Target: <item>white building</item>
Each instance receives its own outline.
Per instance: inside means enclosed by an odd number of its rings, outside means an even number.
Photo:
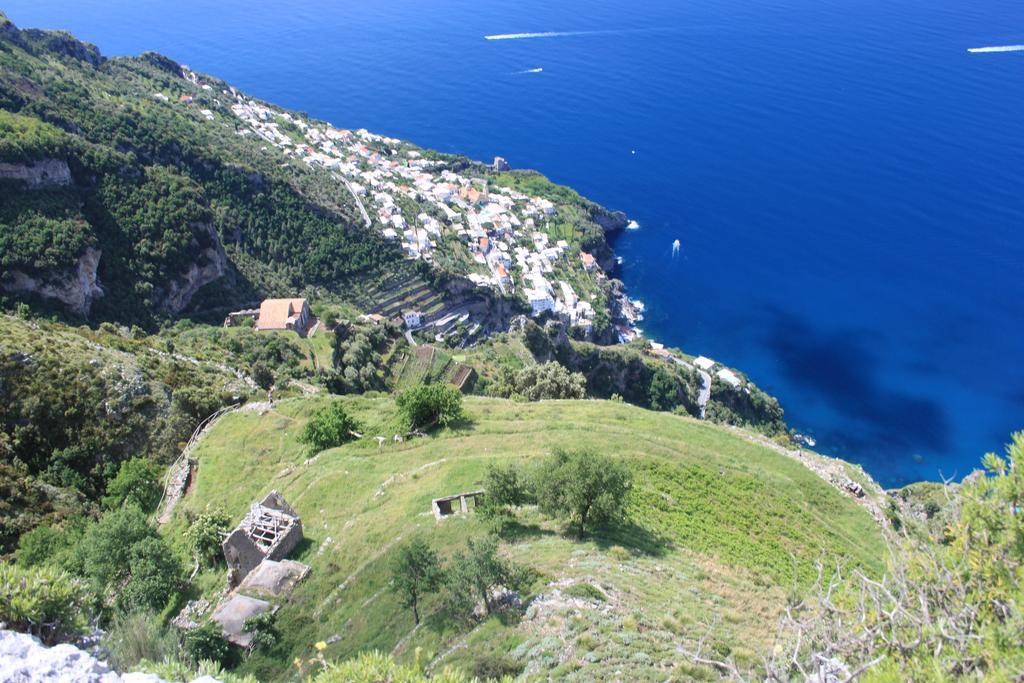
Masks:
[[[711,369],[715,365],[715,361],[709,358],[703,356],[699,356],[694,360],[694,364],[698,367],[706,371]]]
[[[548,311],[553,311],[555,306],[553,298],[546,291],[531,289],[526,291],[526,294],[532,310],[532,315],[536,316]]]
[[[402,313],[403,320],[409,329],[415,329],[420,327],[422,323],[421,313],[418,311],[412,310],[414,311],[406,311]]]
[[[723,368],[716,373],[718,378],[734,387],[740,387],[741,381],[730,369]]]

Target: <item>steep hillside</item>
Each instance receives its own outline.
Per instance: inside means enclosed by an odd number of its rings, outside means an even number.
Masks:
[[[380,276],[401,257],[377,235],[358,228],[358,211],[351,198],[313,170],[288,164],[259,142],[236,135],[233,117],[219,101],[224,83],[202,86],[185,78],[181,66],[155,53],[133,58],[104,59],[95,48],[62,33],[17,29],[0,15],[0,214],[3,289],[54,301],[79,316],[140,322],[181,312],[205,286],[216,286],[222,306],[253,298],[264,292],[338,283],[343,278],[370,272]]]
[[[217,360],[201,360],[177,353],[109,325],[94,330],[0,315],[0,556],[12,551],[19,535],[43,523],[53,523],[96,510],[108,483],[117,473],[121,462],[142,456],[165,464],[171,461],[199,421],[219,407],[245,398],[256,387],[246,374],[225,366]]]
[[[530,291],[540,297],[538,305],[571,318],[581,335],[613,343],[629,323],[629,302],[601,268],[614,266],[604,233],[622,229],[627,220],[532,172],[502,170],[361,130],[350,131],[253,99],[227,84],[154,53],[110,59],[66,33],[16,28],[0,13],[0,293],[82,318],[148,325],[186,314],[210,319],[269,295],[314,294],[352,302],[363,310],[391,315],[422,305],[423,325],[439,336],[505,328],[511,316],[529,310]]]
[[[281,677],[294,656],[306,656],[317,641],[325,641],[330,659],[372,648],[393,652],[407,662],[421,646],[435,665],[452,664],[472,669],[495,659],[539,679],[554,674],[578,680],[611,679],[664,680],[667,675],[718,675],[692,666],[681,653],[703,639],[707,650],[752,669],[772,642],[777,616],[789,596],[803,594],[814,580],[816,561],[841,559],[874,575],[884,566],[881,530],[853,496],[842,494],[803,465],[736,432],[693,420],[606,401],[554,401],[524,404],[495,399],[467,398],[467,420],[434,436],[394,444],[390,436],[403,431],[391,398],[350,397],[341,399],[289,399],[268,412],[241,411],[223,418],[194,451],[199,463],[194,490],[182,500],[166,533],[179,540],[190,518],[212,506],[222,506],[236,522],[253,502],[272,489],[280,491],[302,517],[307,541],[291,556],[312,566],[312,573],[283,604],[277,619],[282,640],[272,652],[252,655],[243,666],[265,678]],[[430,499],[477,488],[487,464],[512,462],[521,470],[558,447],[586,447],[624,459],[635,475],[627,523],[580,541],[531,507],[519,511],[518,522],[505,532],[502,553],[537,572],[522,597],[531,604],[521,619],[492,616],[468,630],[446,617],[433,598],[423,607],[424,621],[418,629],[388,588],[388,564],[396,544],[421,534],[446,557],[487,528],[477,514],[436,522],[430,512]],[[363,439],[313,456],[295,440],[310,415],[325,400],[340,401],[361,423]],[[212,599],[223,587],[224,572],[200,573],[195,588]],[[388,437],[379,447],[374,435]]]

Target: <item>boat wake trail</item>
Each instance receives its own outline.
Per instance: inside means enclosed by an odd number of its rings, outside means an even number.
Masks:
[[[619,29],[617,30],[570,31],[558,31],[500,34],[487,35],[483,38],[489,41],[512,40],[565,37],[576,36],[622,34],[646,30],[644,29]]]
[[[524,70],[513,72],[513,75],[515,75],[541,73],[543,72],[543,68],[541,66],[536,68],[526,69]]]
[[[1008,45],[1006,46],[997,46],[973,48],[966,50],[970,53],[987,53],[1010,52],[1024,51],[1024,45]]]

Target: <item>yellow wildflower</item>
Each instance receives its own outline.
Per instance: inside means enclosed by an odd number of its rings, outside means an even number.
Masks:
[[[327,645],[325,641],[319,641],[314,646],[317,650],[322,652],[322,651],[326,649]]]

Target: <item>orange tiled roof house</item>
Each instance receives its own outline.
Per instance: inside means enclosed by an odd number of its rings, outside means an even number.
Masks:
[[[256,325],[257,330],[293,330],[301,335],[305,335],[310,321],[310,310],[307,300],[303,298],[295,298],[293,299],[268,299],[263,301],[260,307]]]

